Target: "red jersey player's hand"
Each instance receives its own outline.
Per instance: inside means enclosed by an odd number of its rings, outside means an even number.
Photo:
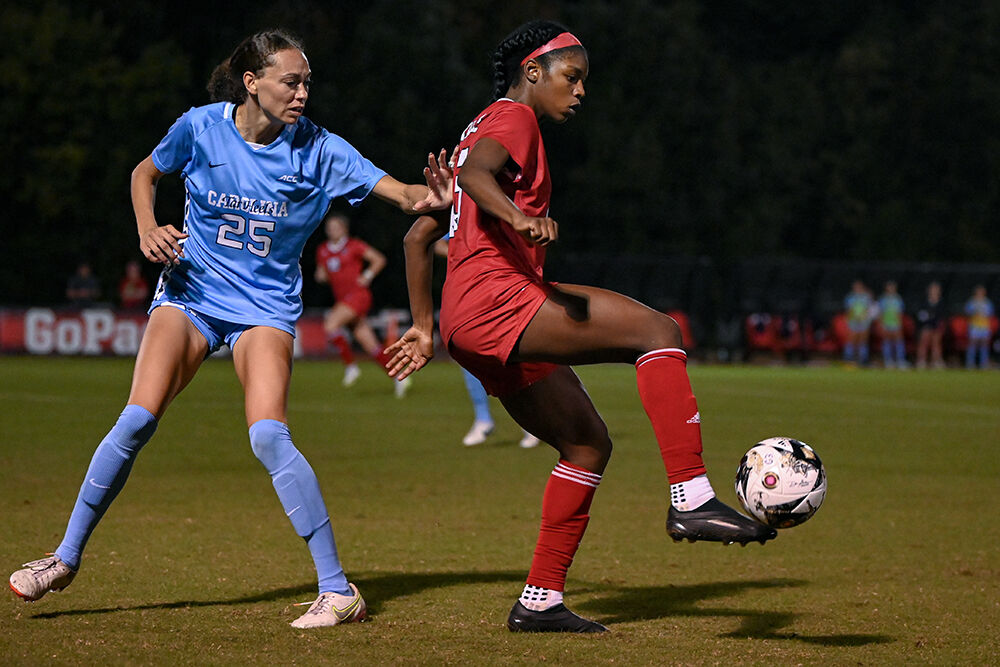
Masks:
[[[415,327],[411,327],[395,342],[385,348],[385,353],[391,357],[387,365],[388,375],[398,380],[402,380],[421,368],[434,356],[433,336],[431,332],[427,332]]]
[[[524,216],[511,223],[514,230],[529,242],[534,245],[545,246],[557,240],[558,238],[558,223],[549,217],[537,218]]]
[[[437,157],[432,153],[428,154],[428,165],[423,171],[428,188],[428,193],[424,200],[416,203],[412,208],[418,212],[425,212],[437,210],[442,210],[451,206],[453,195],[453,171],[451,162],[448,158],[446,150],[442,149]]]
[[[188,235],[177,230],[171,225],[155,226],[140,237],[140,248],[146,258],[155,263],[169,264],[177,264],[184,255],[183,250],[183,241]]]

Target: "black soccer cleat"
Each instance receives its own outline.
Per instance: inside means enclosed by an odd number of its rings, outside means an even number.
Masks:
[[[693,510],[687,511],[680,511],[670,505],[665,530],[676,543],[686,538],[689,542],[702,541],[712,541],[726,544],[739,543],[743,546],[752,541],[763,543],[778,536],[776,530],[741,514],[723,503],[715,497]]]
[[[507,622],[508,629],[512,632],[560,632],[583,633],[602,633],[608,630],[605,626],[593,621],[581,617],[571,612],[562,602],[544,611],[532,611],[523,606],[521,602],[517,601],[510,612]]]

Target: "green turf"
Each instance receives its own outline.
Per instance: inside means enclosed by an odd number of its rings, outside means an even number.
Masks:
[[[555,458],[550,449],[519,450],[517,427],[496,406],[498,433],[476,449],[460,446],[472,415],[456,365],[437,362],[419,373],[410,396],[399,402],[372,364],[351,392],[340,387],[340,368],[332,363],[302,362],[295,365],[290,412],[293,436],[320,476],[346,569],[369,601],[371,623],[300,632],[287,625],[315,595],[311,560],[282,513],[267,476],[248,448],[239,387],[227,360],[211,360],[169,411],[85,553],[82,572],[70,588],[29,606],[8,595],[0,612],[0,661],[4,664],[323,664],[327,663],[602,664],[983,664],[995,662],[1000,615],[1000,523],[997,518],[1000,471],[1000,374],[956,371],[909,373],[831,368],[691,367],[701,410],[709,472],[723,501],[735,503],[731,482],[739,456],[759,438],[789,434],[812,444],[825,462],[830,485],[826,503],[814,518],[766,545],[673,544],[664,534],[665,492],[663,469],[628,366],[579,369],[611,432],[617,448],[592,508],[592,521],[567,583],[569,606],[612,627],[601,637],[509,635],[502,623],[523,582],[537,530],[541,493]],[[131,361],[3,358],[0,362],[0,513],[3,532],[0,566],[7,571],[56,547],[93,449],[119,413],[130,379]]]

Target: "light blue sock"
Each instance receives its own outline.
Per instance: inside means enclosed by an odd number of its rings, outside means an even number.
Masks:
[[[893,363],[893,356],[892,358],[893,347],[892,342],[888,340],[884,340],[882,343],[882,353],[884,362],[886,366],[891,366]]]
[[[297,534],[305,539],[314,561],[318,576],[319,592],[332,592],[349,595],[351,591],[339,559],[332,529],[316,476],[310,465],[293,444],[287,425],[275,420],[265,419],[256,422],[248,428],[253,452],[265,467],[270,475],[279,499]]]
[[[855,352],[855,347],[853,343],[846,343],[844,349],[844,353],[843,357],[845,361],[849,361],[853,360]]]
[[[482,422],[493,423],[489,403],[489,398],[485,389],[478,379],[471,373],[463,368],[463,375],[468,393],[474,407],[475,420]]]
[[[976,348],[974,342],[970,341],[967,348],[965,361],[966,367],[970,369],[975,367],[975,360]]]
[[[73,510],[62,542],[54,553],[67,565],[74,570],[79,568],[82,551],[94,529],[108,508],[125,484],[137,454],[153,435],[157,426],[157,420],[149,411],[139,405],[126,405],[115,425],[98,446],[93,456]]]
[[[895,348],[897,361],[898,365],[902,366],[906,363],[905,342],[902,340],[897,340],[895,344]]]
[[[988,365],[988,361],[989,349],[988,341],[983,341],[979,347],[979,362],[980,368],[986,369]]]
[[[869,355],[869,348],[867,344],[862,344],[858,346],[858,363],[862,365],[867,364]]]

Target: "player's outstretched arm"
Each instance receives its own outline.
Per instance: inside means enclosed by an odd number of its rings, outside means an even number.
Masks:
[[[432,216],[428,215],[419,216],[403,240],[407,282],[413,326],[385,350],[391,356],[388,368],[390,376],[401,379],[422,368],[434,355],[433,337],[434,323],[433,312],[434,308],[432,290],[433,260],[432,246],[447,230],[447,216],[440,212]]]
[[[381,199],[396,206],[406,213],[413,214],[422,214],[449,208],[452,201],[452,190],[451,169],[447,161],[446,151],[442,148],[440,155],[428,154],[428,166],[424,168],[424,174],[427,185],[404,184],[392,177],[387,175],[376,184],[372,192]]]
[[[150,155],[136,166],[132,173],[130,188],[140,242],[140,248],[146,258],[153,262],[165,264],[176,264],[183,255],[183,249],[180,241],[188,236],[171,225],[159,226],[155,218],[154,209],[156,184],[163,175],[156,167]]]

